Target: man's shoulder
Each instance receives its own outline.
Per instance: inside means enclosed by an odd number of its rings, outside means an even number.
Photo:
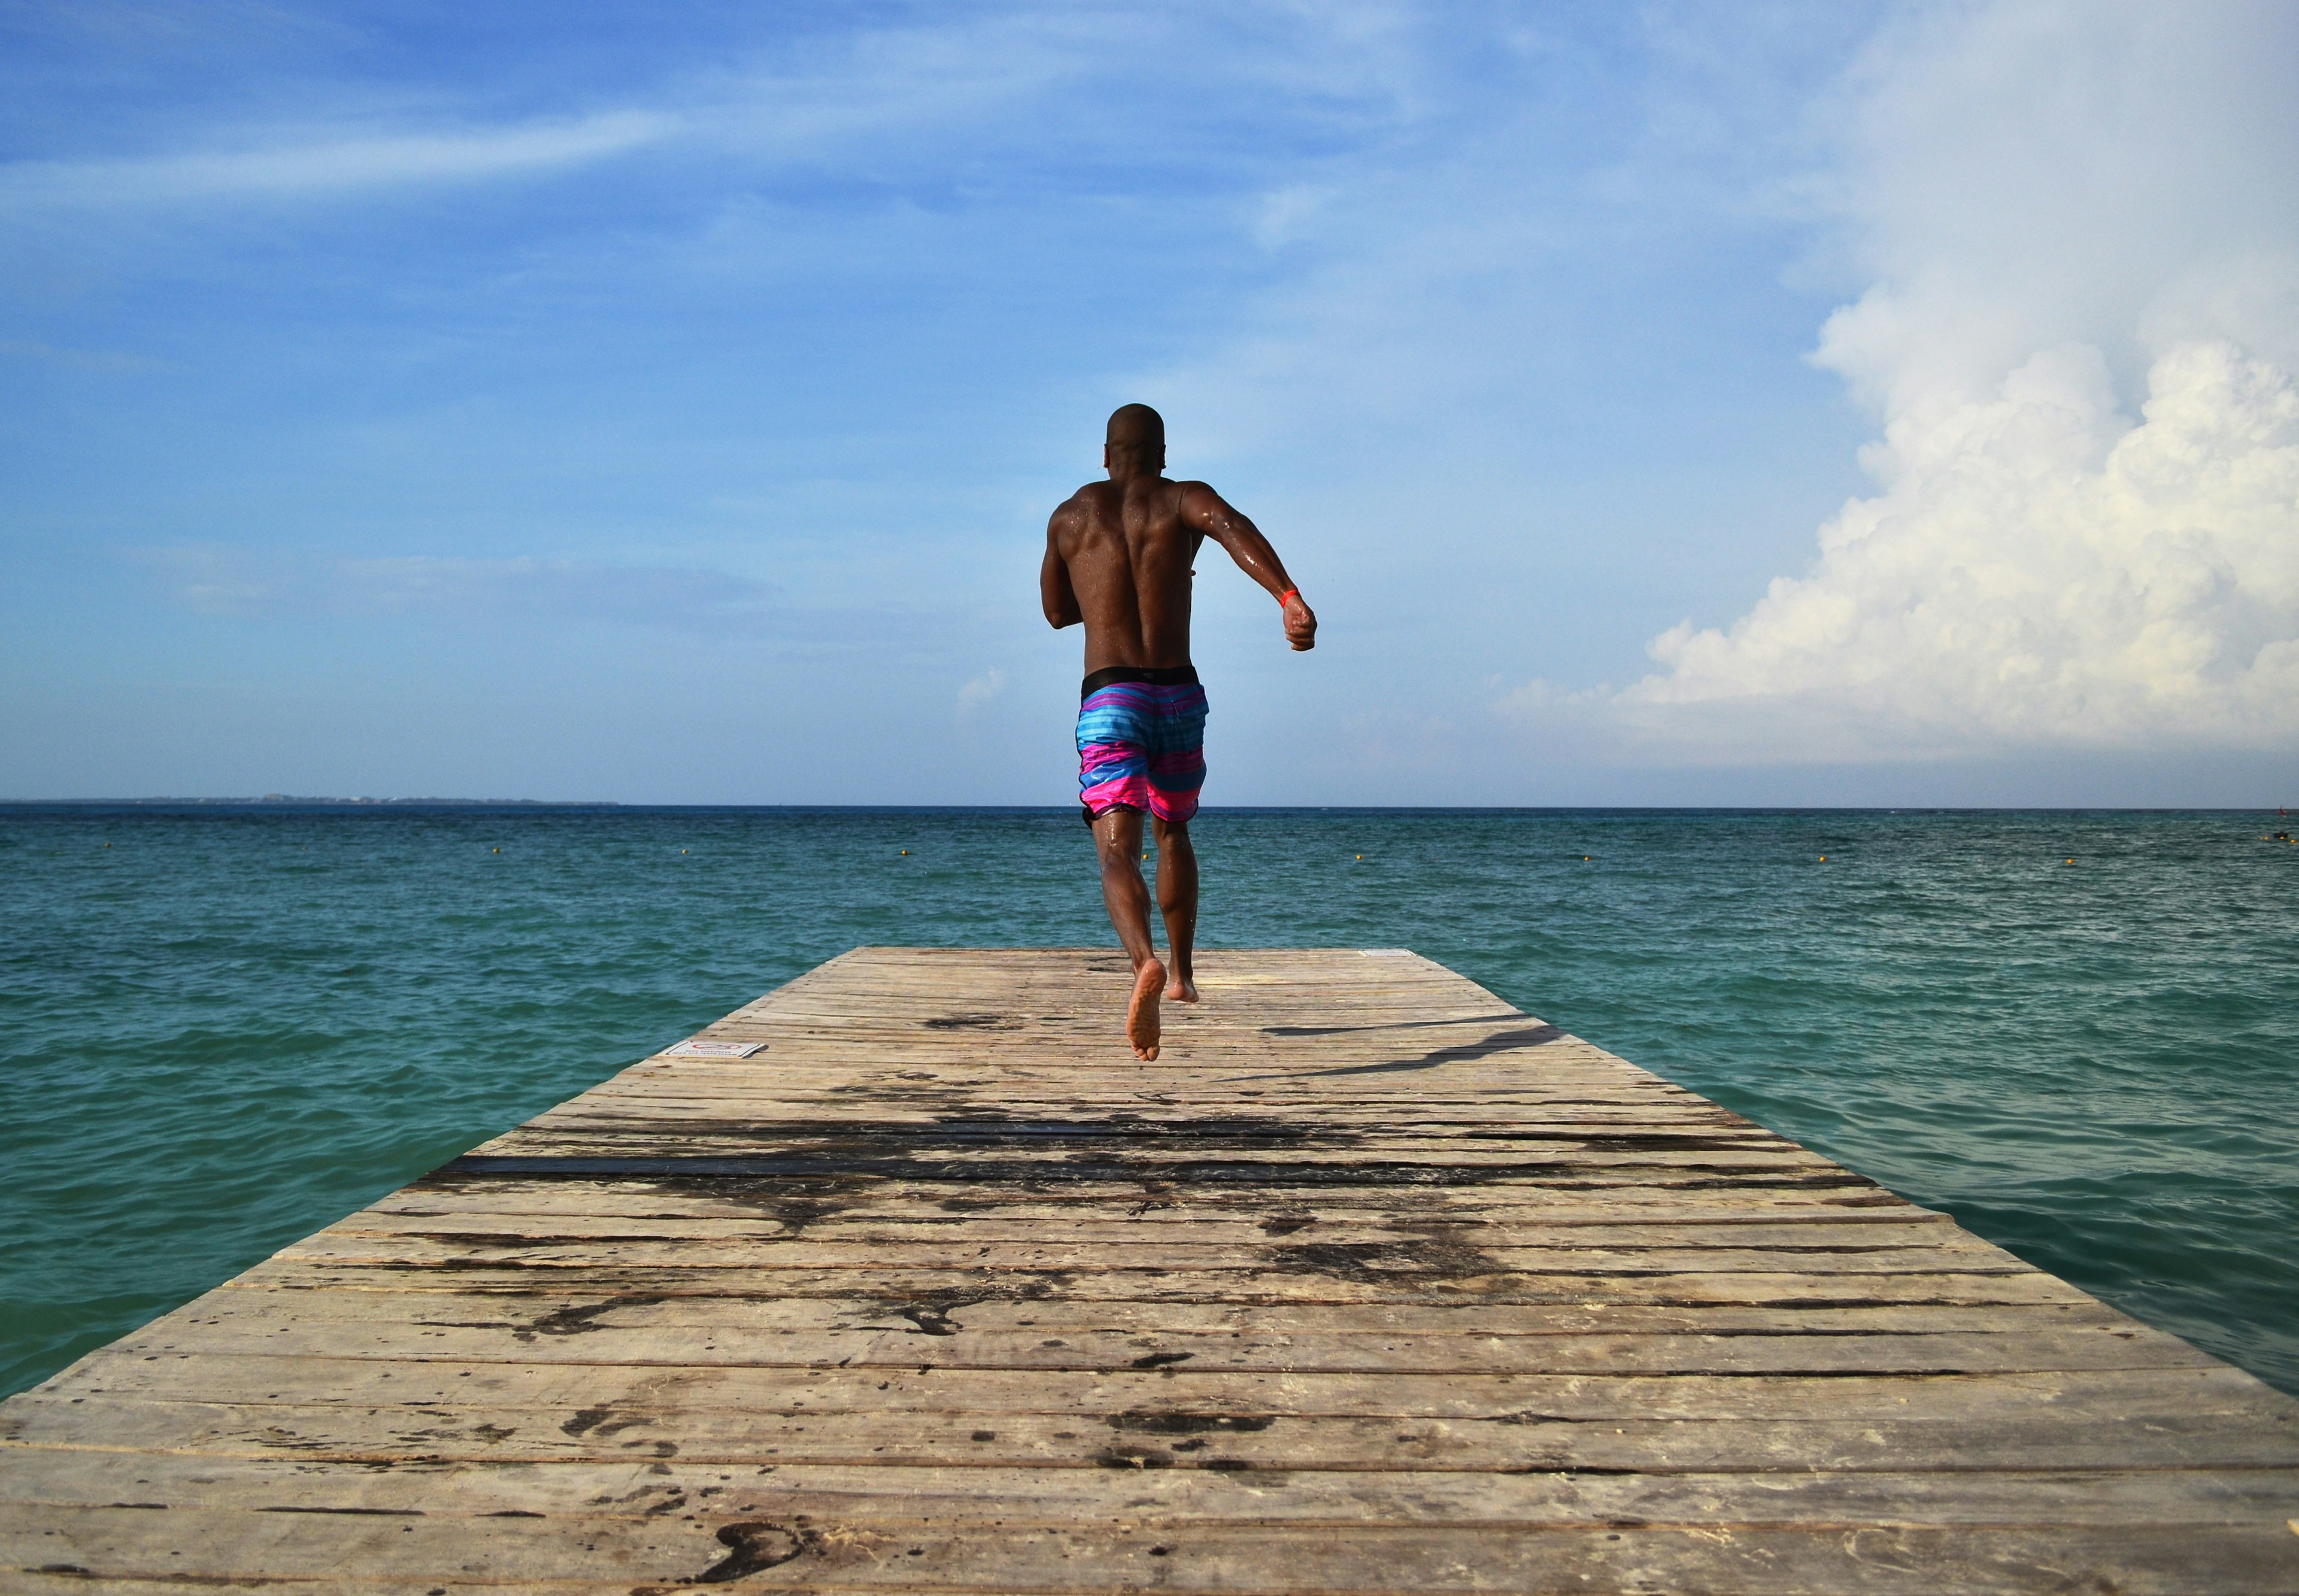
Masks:
[[[1106,480],[1087,482],[1077,488],[1058,509],[1056,513],[1081,511],[1099,511],[1116,502],[1116,485]]]
[[[1225,503],[1210,485],[1201,480],[1188,479],[1174,482],[1173,502],[1176,516],[1187,520],[1193,513],[1201,516],[1225,507]]]
[[[1088,482],[1055,507],[1050,519],[1050,530],[1059,531],[1067,526],[1075,526],[1082,520],[1091,520],[1098,509],[1092,490],[1096,485]]]
[[[1171,478],[1160,475],[1150,478],[1137,478],[1122,489],[1114,484],[1096,485],[1113,490],[1113,503],[1148,499],[1176,513],[1191,493],[1210,491],[1203,482]]]

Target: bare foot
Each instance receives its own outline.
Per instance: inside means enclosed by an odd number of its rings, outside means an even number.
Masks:
[[[1199,993],[1190,975],[1176,972],[1169,977],[1165,995],[1174,1001],[1187,1003],[1196,1003],[1199,1000]]]
[[[1158,1059],[1160,1033],[1158,1004],[1166,984],[1166,970],[1153,956],[1143,963],[1137,976],[1129,1007],[1126,1027],[1127,1037],[1138,1058],[1147,1062]]]

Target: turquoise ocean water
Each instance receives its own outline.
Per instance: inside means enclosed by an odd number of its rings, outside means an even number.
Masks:
[[[1530,1010],[1834,1157],[2137,1315],[2299,1393],[2299,848],[2262,839],[2287,824],[2257,813],[1225,810],[1200,820],[1207,945],[1410,945]],[[1085,831],[1070,810],[536,810],[10,806],[0,818],[0,1393],[20,1389],[268,1254],[851,945],[1107,943]]]

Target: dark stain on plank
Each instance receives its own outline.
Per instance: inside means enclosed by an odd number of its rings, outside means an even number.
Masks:
[[[1396,1241],[1361,1243],[1314,1242],[1274,1248],[1271,1260],[1281,1269],[1363,1282],[1402,1276],[1456,1279],[1515,1273],[1467,1239],[1465,1227],[1443,1224],[1414,1225],[1407,1223],[1408,1236]]]
[[[562,1432],[571,1437],[579,1438],[588,1434],[602,1440],[624,1430],[645,1425],[648,1421],[643,1417],[616,1417],[614,1409],[609,1405],[578,1409],[573,1417],[560,1426]]]
[[[965,1326],[949,1318],[948,1308],[922,1303],[904,1305],[894,1309],[896,1314],[909,1320],[915,1328],[912,1333],[938,1337],[950,1336],[959,1334]]]
[[[809,1550],[818,1541],[817,1533],[808,1527],[785,1525],[769,1521],[749,1521],[723,1525],[717,1533],[717,1540],[730,1550],[725,1559],[682,1584],[717,1584],[729,1582],[793,1561]]]
[[[608,1327],[595,1321],[616,1309],[652,1306],[666,1301],[660,1294],[632,1293],[615,1296],[596,1303],[564,1306],[535,1318],[525,1329],[515,1332],[518,1340],[530,1340],[535,1335],[565,1336],[595,1332]]]
[[[1112,1430],[1138,1434],[1199,1436],[1214,1434],[1257,1434],[1266,1431],[1276,1422],[1274,1416],[1147,1410],[1133,1409],[1109,1416],[1106,1422]]]
[[[1596,1189],[1620,1183],[1591,1178],[1603,1166],[1538,1160],[1465,1164],[1419,1160],[1327,1163],[1176,1157],[1140,1162],[1082,1157],[1061,1160],[834,1159],[784,1154],[626,1156],[572,1155],[466,1155],[442,1171],[464,1179],[642,1180],[701,1195],[710,1181],[851,1178],[894,1183],[1009,1185],[1164,1182],[1177,1185],[1334,1187],[1534,1185],[1554,1190]],[[1840,1168],[1791,1161],[1775,1165],[1686,1162],[1658,1168],[1649,1165],[1625,1166],[1643,1188],[1811,1191],[1880,1190],[1873,1182]]]

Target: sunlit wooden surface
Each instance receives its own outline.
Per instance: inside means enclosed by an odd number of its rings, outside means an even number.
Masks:
[[[652,1057],[0,1406],[0,1587],[35,1590],[321,1587],[439,1594],[465,1586],[667,1592],[693,1584],[914,1591],[2270,1592],[2299,1586],[2299,1405],[1793,1143],[1529,1016],[1445,968],[1399,951],[1215,952],[1202,960],[1203,1007],[1170,1007],[1164,1056],[1139,1065],[1119,1037],[1125,967],[1102,952],[862,949],[826,964],[702,1034],[768,1046],[747,1059]]]

